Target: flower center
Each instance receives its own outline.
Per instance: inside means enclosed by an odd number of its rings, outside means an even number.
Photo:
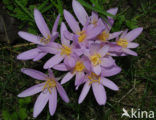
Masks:
[[[95,73],[91,72],[91,73],[88,77],[89,81],[90,79],[89,85],[93,83],[93,82],[97,82],[100,83],[100,76],[97,76]]]
[[[79,61],[77,61],[75,66],[74,71],[80,72],[84,70],[85,66],[84,66],[83,62]]]
[[[128,43],[129,42],[125,39],[120,38],[117,42],[117,46],[118,45],[124,48],[127,48]]]
[[[48,90],[51,95],[51,88],[56,87],[56,83],[54,79],[48,78],[42,90],[43,92],[46,88]]]
[[[65,45],[62,45],[61,51],[61,55],[65,55],[69,56],[70,55],[72,51],[70,50],[72,49]]]
[[[92,56],[90,56],[90,59],[93,65],[95,66],[100,64],[101,62],[101,58],[100,60],[101,56],[101,55],[97,53],[98,54],[96,54]]]
[[[46,38],[44,37],[40,39],[40,42],[47,44],[50,42],[51,37],[48,33]]]
[[[98,39],[104,42],[107,42],[107,40],[109,37],[109,33],[108,33],[105,31],[103,31],[99,36],[98,34]]]
[[[97,26],[97,22],[98,22],[94,17],[91,23],[92,24],[94,24],[94,26]]]
[[[83,29],[83,31],[77,33],[78,36],[79,34],[78,41],[79,43],[84,41],[86,37],[86,33]]]

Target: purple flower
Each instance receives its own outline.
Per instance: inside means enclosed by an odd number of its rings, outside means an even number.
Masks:
[[[93,72],[91,72],[87,74],[85,78],[85,82],[86,81],[84,85],[80,95],[79,98],[78,102],[79,104],[83,102],[83,101],[87,95],[90,89],[91,86],[93,91],[93,92],[97,102],[100,105],[104,105],[106,102],[107,97],[106,96],[106,92],[104,86],[109,88],[115,91],[119,90],[119,89],[115,83],[106,78],[101,75],[97,75]]]
[[[108,18],[107,21],[109,23],[106,23],[103,19],[103,25],[102,23],[103,27],[104,28],[105,28],[97,37],[96,39],[100,41],[101,42],[109,42],[107,41],[115,38],[119,36],[122,32],[122,31],[111,33],[110,32],[111,29],[114,23],[114,19],[108,16],[106,17]],[[98,20],[99,20],[98,15],[94,12],[92,12],[91,20],[91,24],[92,24],[96,25]],[[117,15],[116,14],[118,10],[118,8],[112,8],[108,10],[107,11],[107,12],[113,15]]]
[[[87,64],[88,60],[84,57],[80,58],[78,57],[74,58],[76,59],[76,63],[74,67],[67,66],[66,64],[62,63],[54,66],[53,68],[60,71],[69,71],[63,78],[61,82],[61,84],[64,84],[70,80],[76,75],[75,82],[76,89],[78,89],[79,85],[81,85],[84,81],[85,74],[86,68],[87,67],[89,67],[88,63],[89,64],[88,62]]]
[[[78,19],[83,26],[83,28],[84,29],[80,30],[79,24],[72,15],[71,13],[66,10],[64,10],[64,15],[65,19],[67,22],[69,26],[73,32],[74,33],[71,37],[71,34],[70,34],[66,32],[65,31],[65,35],[67,38],[71,38],[73,41],[74,42],[80,45],[80,47],[86,47],[87,45],[88,40],[90,40],[94,38],[101,33],[101,32],[104,28],[100,25],[102,24],[102,20],[100,19],[98,20],[97,25],[95,28],[94,25],[89,24],[89,18],[85,10],[80,3],[75,0],[73,0],[73,5],[72,3],[74,12],[75,13]]]
[[[44,51],[49,52],[47,53],[56,54],[52,57],[45,63],[44,68],[47,69],[53,67],[53,66],[59,64],[64,58],[64,63],[69,66],[71,67],[75,66],[75,60],[74,58],[77,54],[79,57],[82,53],[81,50],[74,47],[73,44],[70,44],[70,41],[65,38],[63,34],[64,31],[67,31],[67,29],[64,23],[62,21],[61,28],[61,41],[62,45],[61,45],[57,43],[53,42],[48,46],[42,47],[38,47]]]
[[[98,75],[100,75],[101,71],[101,67],[105,67],[108,68],[112,66],[112,64],[113,66],[115,62],[111,56],[107,55],[109,50],[109,46],[107,45],[103,45],[105,46],[101,47],[101,44],[100,44],[94,43],[96,44],[91,44],[90,47],[90,49],[85,51],[84,53],[88,58],[90,62],[91,66],[91,67],[93,71],[94,72]]]
[[[122,54],[123,52],[123,54],[127,54],[135,56],[137,56],[137,53],[129,49],[131,48],[135,48],[139,46],[139,44],[134,42],[131,42],[138,37],[141,33],[143,30],[143,28],[141,27],[139,28],[133,29],[133,30],[127,33],[127,30],[124,31],[122,35],[121,35],[119,39],[116,40],[116,44],[122,47],[120,51],[118,51]]]
[[[39,80],[44,81],[44,82],[33,86],[25,90],[19,94],[18,93],[18,97],[24,97],[31,96],[40,92],[41,92],[36,101],[34,106],[33,117],[35,117],[35,118],[41,113],[48,101],[49,101],[49,110],[51,115],[55,115],[54,114],[56,110],[57,104],[57,91],[63,100],[67,103],[69,102],[69,99],[64,89],[63,88],[54,76],[51,69],[48,70],[49,74],[47,75],[39,71],[31,69],[23,68],[21,71],[25,74],[35,79]]]
[[[37,44],[39,46],[45,46],[49,44],[51,42],[55,40],[58,36],[57,28],[58,26],[60,16],[59,14],[55,22],[51,33],[50,32],[50,31],[43,17],[42,18],[42,14],[38,11],[40,10],[34,9],[34,18],[37,26],[43,36],[44,37],[37,36],[39,35],[34,35],[30,33],[24,32],[22,31],[18,32],[18,35],[22,38],[30,42]],[[35,61],[39,60],[44,57],[47,53],[41,50],[37,47],[37,48],[32,49],[22,53],[17,56],[17,59],[22,60],[28,60],[33,59],[33,61]]]

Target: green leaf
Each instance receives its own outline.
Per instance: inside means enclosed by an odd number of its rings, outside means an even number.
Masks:
[[[8,111],[4,110],[2,112],[2,118],[5,120],[10,120],[10,113]]]
[[[78,0],[81,4],[87,8],[93,10],[91,11],[95,11],[103,15],[113,17],[111,18],[115,18],[115,16],[107,12],[102,9],[101,9],[94,7],[86,2],[82,0]]]
[[[19,115],[20,120],[23,120],[27,118],[27,112],[25,108],[20,108],[18,112],[18,117]]]

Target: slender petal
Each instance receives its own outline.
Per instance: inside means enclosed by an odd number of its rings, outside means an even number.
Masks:
[[[113,82],[108,79],[104,78],[101,78],[100,82],[102,82],[100,83],[107,87],[115,91],[119,90],[118,86]]]
[[[38,97],[36,101],[34,106],[33,117],[35,117],[36,118],[42,111],[47,103],[49,99],[49,92],[46,93],[42,92]]]
[[[40,41],[41,39],[41,37],[34,35],[33,34],[21,31],[17,33],[19,34],[18,35],[22,38],[30,42],[41,45],[43,45],[45,44]]]
[[[18,93],[18,97],[24,97],[31,96],[40,92],[41,92],[45,83],[40,83],[42,84],[38,84],[31,87],[25,90],[19,94]]]
[[[39,49],[45,52],[52,54],[57,54],[59,52],[57,48],[51,47],[38,47]]]
[[[97,102],[98,102],[99,105],[104,105],[106,102],[106,93],[104,87],[100,84],[96,82],[97,83],[93,83],[92,86],[93,92]]]
[[[80,28],[78,23],[75,19],[71,14],[71,13],[66,10],[64,10],[64,15],[65,19],[67,22],[69,26],[72,30],[75,34],[76,33],[80,32]]]
[[[133,29],[133,30],[127,33],[127,36],[126,34],[124,38],[128,40],[128,41],[132,41],[138,37],[141,33],[143,30],[144,29],[140,27],[140,28]]]
[[[59,54],[58,54],[54,56],[49,59],[44,65],[44,69],[47,69],[53,67],[55,65],[60,63],[64,58],[64,57]]]
[[[139,46],[139,44],[138,43],[130,42],[129,41],[127,48],[135,48]]]
[[[29,60],[33,59],[37,56],[39,55],[40,50],[38,48],[34,48],[34,49],[29,50],[19,54],[17,57],[17,59],[22,60]]]
[[[33,61],[37,61],[41,59],[46,55],[48,54],[44,52],[42,52],[38,54],[33,60]]]
[[[72,5],[74,12],[81,24],[84,25],[86,24],[88,19],[88,15],[83,7],[77,0],[73,0]]]
[[[60,84],[60,83],[57,82],[57,86],[56,86],[59,93],[59,94],[63,100],[67,103],[69,102],[69,98],[68,98],[67,94],[64,89]]]
[[[54,78],[54,75],[52,70],[50,69],[48,69],[48,74],[50,78]]]
[[[78,100],[78,103],[81,104],[87,95],[90,89],[91,85],[89,85],[89,81],[87,81],[84,85]]]
[[[86,35],[87,33],[87,38],[85,39],[93,39],[94,38],[101,33],[104,28],[102,27],[104,26],[99,25],[98,26],[93,28],[92,30],[88,31],[87,31]],[[101,22],[101,21],[100,20],[100,22]],[[100,23],[99,22],[99,24],[100,24]]]
[[[63,84],[67,82],[73,78],[75,74],[74,74],[70,72],[68,72],[64,77],[61,82],[61,84]]]
[[[53,26],[52,33],[52,34],[57,31],[58,26],[60,18],[60,14],[59,14],[56,19]]]
[[[117,74],[121,72],[121,68],[117,66],[113,66],[115,67],[109,68],[105,69],[107,68],[103,69],[102,70],[102,76],[109,77]]]
[[[115,62],[112,57],[106,57],[102,58],[102,60],[101,65],[104,67],[109,67],[113,66]]]
[[[116,15],[118,10],[118,8],[112,8],[108,10],[107,11],[107,12],[113,15]]]
[[[74,57],[70,56],[66,56],[64,60],[64,63],[68,66],[72,68],[75,66],[75,61]]]
[[[101,69],[100,65],[95,65],[97,66],[93,66],[93,70],[98,76],[101,72]]]
[[[75,86],[80,85],[83,81],[85,76],[84,72],[77,72],[76,75]]]
[[[64,33],[66,30],[67,32],[66,24],[65,26],[64,22],[62,22],[61,27],[61,32],[60,30],[61,34],[61,43],[64,45],[69,46],[70,45],[70,41],[65,38]]]
[[[116,32],[109,34],[109,40],[116,38],[123,32],[121,30],[120,32]]]
[[[42,15],[39,10],[35,9],[34,10],[34,16],[36,24],[38,28],[44,37],[47,38],[48,35],[51,35],[48,27]]]
[[[39,71],[33,69],[23,68],[22,67],[21,72],[22,72],[27,75],[35,79],[40,80],[46,80],[47,77],[49,77],[45,74]]]
[[[127,54],[135,56],[138,56],[137,53],[129,49],[126,48],[122,50]]]
[[[50,115],[53,116],[56,110],[57,106],[57,93],[56,88],[52,88],[52,92],[53,93],[49,94],[49,107]]]
[[[105,45],[105,46],[101,48],[98,52],[101,56],[102,57],[106,55],[106,52],[107,54],[110,47],[107,45]]]
[[[68,70],[67,66],[63,63],[53,66],[53,69],[60,71],[68,71]]]

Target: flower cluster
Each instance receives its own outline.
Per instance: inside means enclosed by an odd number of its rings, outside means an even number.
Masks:
[[[30,76],[35,79],[44,81],[45,82],[36,85],[24,91],[17,96],[20,97],[24,97],[33,95],[37,93],[41,92],[35,103],[33,116],[37,117],[43,109],[49,100],[49,111],[52,116],[55,112],[57,104],[57,91],[63,100],[68,103],[69,99],[65,91],[61,85],[69,81],[75,76],[75,89],[77,90],[80,85],[84,84],[83,88],[78,100],[78,104],[82,103],[90,89],[92,87],[93,92],[96,100],[99,105],[104,105],[106,102],[106,92],[104,87],[110,88],[112,90],[116,91],[120,88],[113,82],[106,77],[113,76],[117,74],[121,71],[121,67],[117,66],[113,57],[118,56],[123,56],[130,55],[137,56],[137,53],[130,49],[138,47],[138,43],[132,41],[141,34],[143,28],[137,28],[129,32],[128,30],[111,33],[111,29],[114,22],[113,18],[108,16],[106,21],[100,18],[96,12],[92,12],[90,17],[85,10],[79,2],[75,0],[73,0],[72,5],[75,14],[77,18],[77,21],[75,18],[68,10],[64,10],[64,17],[66,21],[72,32],[68,31],[68,30],[64,22],[61,23],[60,32],[61,39],[61,43],[54,42],[59,35],[57,31],[60,16],[59,14],[50,33],[50,31],[45,21],[40,12],[36,8],[34,11],[34,18],[37,26],[43,36],[42,37],[25,32],[19,31],[19,36],[26,40],[31,42],[37,44],[37,47],[22,53],[17,56],[17,59],[22,60],[31,60],[35,61],[39,60],[49,53],[53,55],[44,65],[43,68],[49,70],[49,76],[43,73],[36,70],[25,68],[21,69],[23,73]],[[57,81],[61,78],[55,78],[52,72],[51,68],[61,71],[67,71],[66,75],[61,79],[61,84]],[[114,16],[117,14],[118,8],[113,8],[106,11]]]

